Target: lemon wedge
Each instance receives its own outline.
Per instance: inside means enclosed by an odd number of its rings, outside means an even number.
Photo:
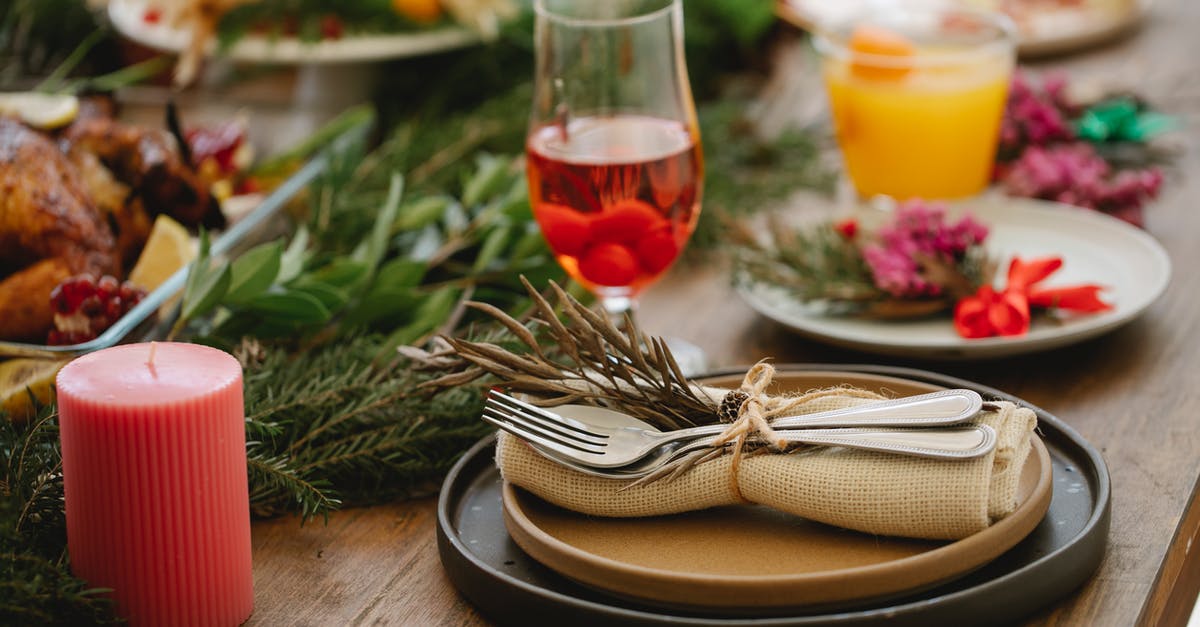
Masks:
[[[34,416],[35,405],[30,392],[40,405],[51,402],[52,388],[56,374],[69,360],[52,360],[25,358],[18,358],[0,362],[0,410],[7,412],[9,420],[25,420]]]
[[[166,215],[160,214],[156,219],[146,243],[138,260],[127,277],[128,281],[148,292],[152,292],[179,270],[192,261],[196,254],[196,247],[188,230],[179,223]]]
[[[66,125],[75,119],[79,110],[79,101],[74,95],[52,94],[36,92],[9,92],[0,94],[0,114],[17,117],[27,124],[40,129],[53,129]]]

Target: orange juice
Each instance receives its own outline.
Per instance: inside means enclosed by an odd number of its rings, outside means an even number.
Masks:
[[[823,70],[839,145],[849,178],[862,198],[882,194],[901,200],[916,197],[945,199],[969,196],[984,190],[989,181],[1013,63],[1011,48],[927,43],[905,45],[902,37],[877,28],[859,27],[840,50],[826,46]]]

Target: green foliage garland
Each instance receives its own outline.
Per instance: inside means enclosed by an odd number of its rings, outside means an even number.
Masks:
[[[245,365],[248,455],[252,511],[261,517],[293,513],[304,519],[324,516],[341,506],[370,504],[429,493],[459,454],[489,430],[478,418],[485,379],[431,395],[417,390],[440,372],[416,367],[397,357],[395,347],[424,342],[439,333],[498,343],[503,338],[489,318],[463,306],[466,300],[486,301],[518,317],[531,303],[517,277],[523,274],[536,286],[562,277],[530,216],[520,155],[523,148],[532,70],[528,19],[512,25],[500,42],[490,47],[397,64],[388,81],[402,96],[382,95],[383,140],[368,154],[361,145],[334,155],[329,171],[307,191],[308,206],[290,239],[266,242],[228,264],[204,259],[190,282],[178,334],[232,351]],[[0,417],[0,571],[0,624],[96,624],[114,621],[111,601],[71,575],[65,545],[57,422],[51,407],[37,421],[14,425]],[[816,164],[814,142],[802,133],[771,140],[758,139],[739,99],[702,101],[700,113],[708,170],[704,215],[693,250],[716,243],[716,206],[728,213],[751,211],[802,185],[824,186],[830,178]],[[721,73],[751,58],[769,25],[770,1],[688,0],[689,61],[697,95],[711,97],[719,89]],[[285,171],[289,161],[276,159],[263,170]],[[29,11],[43,5],[17,3]]]

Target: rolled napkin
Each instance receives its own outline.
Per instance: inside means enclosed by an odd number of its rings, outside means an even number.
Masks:
[[[992,427],[998,435],[994,451],[978,458],[962,460],[941,460],[831,447],[811,447],[788,453],[743,456],[735,472],[732,454],[701,463],[676,478],[630,487],[629,480],[600,478],[570,469],[542,456],[521,440],[501,432],[495,459],[504,479],[555,505],[589,515],[609,517],[640,517],[664,515],[742,503],[760,504],[818,522],[873,534],[927,539],[954,540],[977,533],[1013,512],[1017,506],[1017,490],[1023,466],[1030,451],[1037,415],[1031,410],[1006,402],[991,403],[996,409],[982,412],[974,422]],[[795,415],[844,408],[883,398],[857,390],[853,392],[816,395],[812,400],[790,408]]]

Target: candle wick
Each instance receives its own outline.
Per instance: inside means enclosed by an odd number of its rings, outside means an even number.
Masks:
[[[157,348],[157,342],[151,341],[148,358],[146,364],[153,378],[157,378],[157,375],[154,360]]]

